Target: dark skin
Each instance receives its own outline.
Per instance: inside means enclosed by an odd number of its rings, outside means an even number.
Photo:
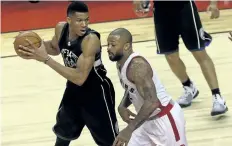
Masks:
[[[123,98],[118,108],[119,115],[121,116],[122,120],[128,124],[135,118],[131,118],[131,116],[134,117],[137,115],[135,114],[128,109],[128,108],[131,104],[131,102],[129,98],[129,94],[127,89],[124,94]]]
[[[78,59],[77,62],[77,66],[74,70],[74,68],[70,68],[62,65],[53,59],[51,58],[45,63],[62,76],[68,80],[79,86],[83,85],[87,78],[94,64],[95,58],[96,53],[100,52],[100,41],[98,37],[94,34],[89,34],[83,39],[82,44],[82,53]],[[52,40],[47,41],[42,43],[41,47],[39,48],[35,48],[30,41],[28,41],[33,47],[34,48],[29,48],[24,46],[20,46],[20,53],[24,56],[26,56],[26,59],[33,59],[42,62],[49,58],[49,54],[52,55],[56,55],[60,54],[58,46],[58,41],[60,37],[61,30],[63,29],[64,23],[58,23],[55,29],[55,34]],[[72,40],[77,38],[82,35],[84,35],[84,31],[87,27],[89,18],[88,13],[81,13],[75,12],[74,14],[69,17],[67,17],[67,21],[69,24],[69,40]]]
[[[130,82],[134,83],[141,97],[144,101],[144,103],[141,108],[140,110],[133,120],[130,120],[127,127],[121,131],[115,140],[113,146],[120,146],[124,144],[128,144],[129,141],[133,131],[135,130],[142,125],[145,121],[149,120],[150,115],[160,106],[160,103],[157,97],[155,85],[152,79],[153,75],[153,72],[151,67],[144,59],[140,57],[137,57],[133,59],[128,67],[127,72],[127,77],[130,81]],[[120,31],[117,31],[113,33],[108,37],[108,50],[111,59],[118,54],[122,53],[123,57],[119,60],[118,59],[117,63],[120,69],[123,65],[127,59],[133,51],[131,45],[130,46],[127,42],[125,45],[126,35],[123,35],[124,33]],[[125,115],[129,115],[127,110],[122,110],[120,115],[124,115],[123,112],[125,112]],[[120,105],[125,105],[126,101],[124,97]],[[125,109],[128,107],[124,107]]]

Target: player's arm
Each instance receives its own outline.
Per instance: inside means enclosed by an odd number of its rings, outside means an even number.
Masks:
[[[63,29],[64,24],[65,23],[61,22],[57,24],[55,28],[55,34],[52,39],[53,40],[44,41],[44,43],[46,50],[49,55],[59,55],[60,53],[60,52],[59,48],[58,43],[62,29]]]
[[[120,108],[128,108],[131,104],[131,102],[129,98],[129,91],[127,90],[125,90],[123,98],[118,107],[118,110],[120,110]]]
[[[82,53],[78,59],[77,64],[77,68],[73,69],[73,68],[66,67],[57,62],[53,59],[52,58],[47,61],[47,65],[54,69],[54,70],[68,80],[80,86],[85,82],[93,66],[95,61],[95,57],[96,53],[100,51],[100,41],[98,37],[94,34],[88,34],[90,35],[86,36],[82,42]]]
[[[157,97],[155,85],[152,79],[153,75],[153,72],[151,67],[144,59],[140,58],[134,58],[132,61],[131,65],[129,66],[128,79],[132,81],[135,84],[138,91],[140,95],[144,100],[144,103],[141,108],[134,120],[129,123],[128,128],[129,128],[134,131],[136,129],[144,122],[148,119],[151,114],[159,107],[160,103]]]

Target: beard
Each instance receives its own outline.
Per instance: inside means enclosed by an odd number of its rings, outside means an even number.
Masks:
[[[118,54],[114,55],[112,53],[111,57],[110,55],[109,58],[111,61],[117,61],[122,60],[120,59],[124,56],[122,54]]]

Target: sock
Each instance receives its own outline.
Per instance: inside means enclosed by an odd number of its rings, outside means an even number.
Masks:
[[[189,78],[184,82],[182,84],[183,86],[187,86],[190,87],[191,83],[190,79]]]
[[[220,89],[218,88],[210,90],[212,91],[212,95],[214,95],[219,94],[220,96]]]

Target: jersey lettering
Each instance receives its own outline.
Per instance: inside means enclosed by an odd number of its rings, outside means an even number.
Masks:
[[[65,66],[72,67],[72,68],[76,68],[78,57],[71,51],[67,49],[62,49],[61,52],[64,62]]]
[[[122,85],[125,90],[129,90],[128,89],[129,86],[123,82],[124,81],[120,78],[121,85]],[[129,92],[134,93],[135,89],[134,88],[130,88],[129,91]]]

